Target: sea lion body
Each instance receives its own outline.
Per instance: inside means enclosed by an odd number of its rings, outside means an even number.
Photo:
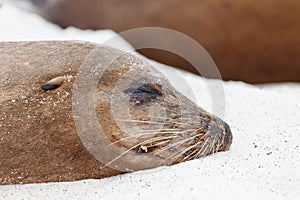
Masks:
[[[171,0],[167,1],[155,0],[150,2],[137,0],[126,1],[118,0],[55,0],[32,1],[38,3],[39,10],[48,20],[64,27],[74,26],[83,29],[110,29],[119,33],[139,27],[162,27],[178,31],[187,35],[194,39],[203,46],[212,57],[218,66],[223,79],[228,80],[239,80],[252,83],[283,82],[300,82],[299,72],[300,55],[300,27],[296,25],[300,20],[300,1],[296,0],[283,1],[279,0],[259,1],[241,0]],[[198,73],[191,64],[179,56],[163,51],[155,49],[140,49],[143,54],[151,58],[168,65],[174,66]],[[165,38],[151,38],[149,33],[146,38],[151,41],[155,40],[162,41],[169,40],[173,50],[181,47],[182,43],[169,35]],[[126,39],[133,46],[138,48],[143,38],[137,37],[127,37]],[[198,58],[192,48],[185,48],[186,54]]]
[[[75,126],[75,118],[85,118],[74,113],[74,84],[84,62],[95,48],[104,49],[109,53],[113,48],[98,45],[90,43],[67,41],[50,41],[48,42],[3,42],[0,46],[0,171],[0,184],[33,183],[55,181],[68,181],[89,178],[101,178],[119,174],[123,171],[101,162],[97,157],[98,149],[106,149],[111,145],[101,146],[93,146],[90,150],[84,138],[78,133],[82,130]],[[135,88],[134,84],[129,88],[122,90],[122,95],[129,96],[129,103],[125,104],[117,100],[116,113],[128,104],[130,114],[136,119],[137,123],[149,123],[154,135],[158,138],[157,134],[165,138],[159,141],[157,140],[146,143],[140,142],[146,139],[150,141],[147,136],[139,135],[135,138],[128,138],[122,129],[117,125],[110,105],[113,97],[118,80],[124,80],[120,87],[131,80],[124,75],[131,70],[131,65],[136,63],[144,65],[143,61],[130,55],[125,55],[117,59],[113,64],[112,68],[105,71],[97,87],[96,100],[100,102],[95,104],[95,110],[103,130],[110,143],[129,150],[132,155],[138,154],[137,161],[149,154],[156,154],[154,159],[164,160],[173,155],[169,153],[173,151],[178,152],[177,146],[187,149],[185,144],[173,145],[171,150],[165,146],[166,140],[168,144],[182,141],[185,136],[176,136],[176,140],[167,140],[166,130],[179,130],[177,121],[171,117],[172,123],[166,125],[156,133],[145,113],[148,113],[147,107],[158,101],[164,106],[170,106],[169,102],[173,103],[172,111],[166,110],[167,116],[173,116],[177,109],[177,105],[169,94],[175,91],[160,77],[161,85],[154,83],[140,83],[140,87]],[[183,98],[189,109],[199,110],[201,120],[197,117],[192,120],[201,122],[205,128],[200,130],[218,136],[215,141],[207,140],[213,147],[197,157],[220,151],[227,150],[231,144],[232,136],[228,126],[219,119],[199,108],[190,101]],[[185,160],[181,157],[177,157],[167,164],[174,164]],[[96,137],[92,135],[87,138],[88,142],[98,141]],[[131,130],[132,126],[118,118],[121,122]],[[187,156],[186,160],[196,158],[185,151]],[[88,128],[90,119],[83,119]],[[153,167],[146,164],[138,169]],[[200,133],[192,139],[199,139]],[[148,65],[144,70],[147,75]],[[193,144],[188,142],[187,147]],[[218,142],[218,137],[222,137]],[[124,162],[128,159],[124,157]],[[87,61],[92,63],[96,61]],[[165,165],[162,161],[161,165]]]

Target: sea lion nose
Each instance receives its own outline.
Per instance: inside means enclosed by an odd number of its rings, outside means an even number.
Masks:
[[[232,142],[232,133],[228,124],[224,122],[223,123],[224,131],[223,135],[224,133],[224,142],[223,149],[221,150],[225,151],[229,150],[230,147]]]

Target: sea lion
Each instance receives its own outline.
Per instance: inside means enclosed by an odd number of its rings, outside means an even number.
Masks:
[[[216,63],[224,80],[240,80],[252,83],[287,81],[300,81],[299,73],[300,53],[300,28],[297,24],[300,20],[300,0],[270,0],[266,1],[238,0],[170,0],[166,1],[156,0],[149,1],[133,0],[128,1],[118,0],[58,0],[54,1],[48,0],[32,0],[37,5],[38,9],[47,19],[64,27],[73,26],[83,29],[111,29],[117,32],[121,32],[140,27],[163,27],[178,31],[191,37],[204,46]],[[188,62],[176,55],[161,50],[151,49],[141,49],[142,54],[165,64],[182,68],[198,73]],[[126,39],[134,46],[139,46],[141,37],[127,37]],[[197,58],[198,55],[187,47],[186,53]],[[169,35],[167,38],[147,38],[147,40],[172,40]],[[171,44],[173,49],[183,44],[175,40]]]
[[[45,42],[1,42],[0,51],[0,184],[34,183],[56,181],[69,181],[90,178],[100,178],[112,176],[128,171],[151,168],[163,165],[170,165],[208,155],[215,152],[228,150],[232,141],[232,136],[229,126],[220,119],[200,108],[187,98],[174,89],[167,80],[144,60],[132,55],[110,47],[91,43],[74,41],[49,41]]]

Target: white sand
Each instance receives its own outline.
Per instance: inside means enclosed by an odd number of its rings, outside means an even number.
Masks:
[[[73,182],[40,184],[12,185],[0,186],[0,199],[140,199],[230,199],[300,199],[300,107],[299,94],[294,94],[300,91],[300,85],[295,83],[291,89],[286,84],[283,91],[281,86],[273,85],[271,89],[267,87],[263,89],[240,82],[224,82],[226,100],[225,121],[230,124],[234,137],[232,146],[229,151],[215,154],[204,158],[179,164],[174,166],[136,172],[98,180],[86,180]],[[111,31],[82,31],[72,28],[64,30],[43,20],[38,16],[19,11],[12,7],[6,6],[0,8],[0,41],[9,40],[67,39],[83,39],[97,42],[101,42],[115,33]],[[200,106],[211,111],[203,82],[214,84],[215,80],[208,80],[184,72],[183,77],[192,85]],[[176,87],[180,88],[181,84],[175,83]],[[169,71],[169,77],[173,72]]]

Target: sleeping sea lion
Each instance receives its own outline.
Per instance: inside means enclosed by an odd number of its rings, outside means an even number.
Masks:
[[[68,41],[48,41],[46,42],[1,42],[0,51],[0,184],[34,183],[56,181],[70,181],[91,178],[100,178],[107,177],[130,171],[151,168],[164,165],[171,165],[205,156],[220,151],[228,150],[232,141],[232,135],[229,127],[225,122],[202,109],[173,88],[165,77],[144,60],[130,54],[108,46],[84,42]]]

